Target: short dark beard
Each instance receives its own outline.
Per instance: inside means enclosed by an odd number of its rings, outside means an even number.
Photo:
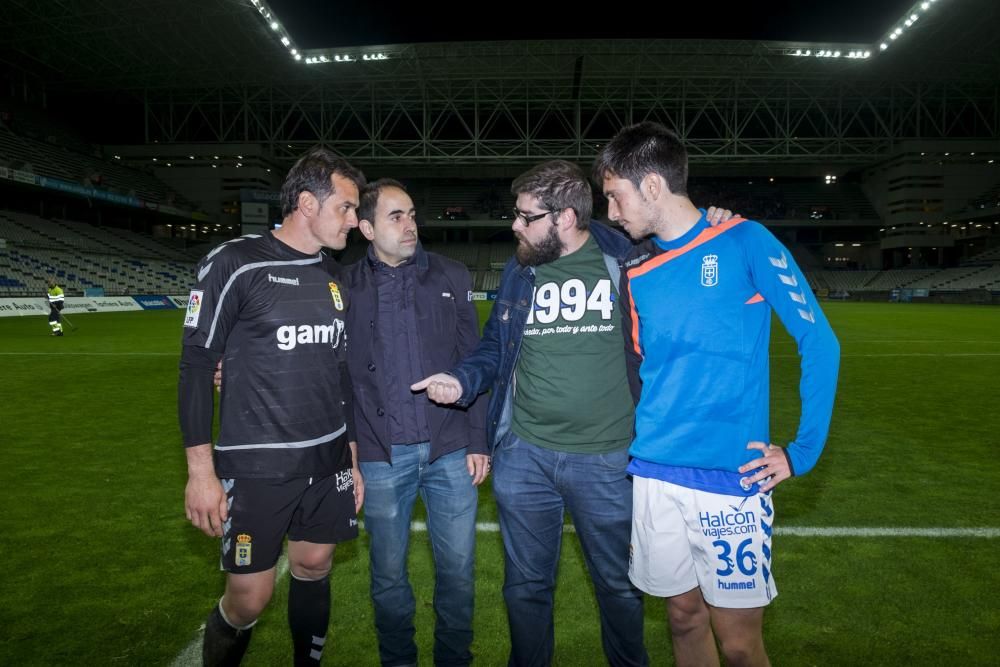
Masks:
[[[532,245],[525,240],[519,240],[515,255],[519,263],[523,266],[536,266],[554,261],[560,257],[565,249],[565,245],[559,237],[556,226],[552,225],[547,235],[536,245]]]

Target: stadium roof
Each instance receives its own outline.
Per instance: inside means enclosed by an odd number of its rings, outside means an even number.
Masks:
[[[617,7],[609,4],[582,11],[582,2],[561,2],[545,3],[516,0],[480,6],[473,13],[468,2],[456,0],[438,0],[430,12],[426,3],[392,0],[375,3],[334,3],[323,0],[265,0],[302,48],[401,43],[567,39],[716,39],[802,41],[873,42],[881,37],[883,30],[912,6],[914,0],[841,0],[835,3],[815,3],[787,0],[762,3],[739,2],[687,3],[682,7],[670,2],[631,3]]]
[[[471,17],[468,3],[436,3],[430,15],[426,3],[355,3],[353,8],[321,0],[159,0],[48,0],[6,0],[0,18],[0,56],[12,70],[44,83],[50,91],[83,92],[202,87],[229,84],[255,85],[328,83],[369,77],[413,78],[426,66],[437,74],[482,72],[506,76],[515,57],[513,76],[545,75],[545,67],[534,68],[547,54],[587,56],[589,61],[608,59],[598,69],[636,66],[628,54],[676,59],[678,68],[728,71],[741,59],[765,73],[822,76],[861,64],[788,57],[795,47],[814,56],[828,46],[829,52],[871,49],[922,3],[930,9],[888,52],[863,64],[882,76],[970,78],[995,77],[1000,70],[1000,8],[995,0],[931,0],[915,4],[897,0],[875,3],[853,0],[822,4],[797,2],[757,3],[692,3],[684,7],[684,23],[665,10],[634,5],[614,14],[604,9],[573,14],[572,6],[500,2],[484,19]],[[305,62],[311,52],[331,56],[312,68]],[[344,46],[349,62],[333,62],[335,50]],[[527,53],[535,64],[525,70]],[[375,61],[361,62],[369,53]]]

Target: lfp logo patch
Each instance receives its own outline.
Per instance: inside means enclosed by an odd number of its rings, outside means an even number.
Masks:
[[[190,294],[183,326],[185,327],[196,328],[198,323],[203,297],[203,291],[199,290],[192,290]]]
[[[701,272],[701,285],[707,287],[713,287],[717,285],[719,280],[718,265],[718,255],[710,254],[703,257]]]
[[[342,296],[340,292],[339,287],[336,282],[329,282],[328,284],[335,308],[339,311],[343,311],[344,307]]]

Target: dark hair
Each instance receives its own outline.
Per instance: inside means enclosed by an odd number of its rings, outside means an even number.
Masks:
[[[582,169],[573,163],[563,160],[552,160],[540,164],[519,175],[512,183],[511,190],[512,195],[527,194],[537,197],[547,210],[558,212],[566,208],[572,208],[576,214],[578,230],[588,229],[593,207],[593,196],[591,187]]]
[[[610,176],[627,179],[638,189],[643,178],[650,173],[656,173],[664,178],[672,194],[687,196],[688,161],[686,150],[676,134],[659,123],[646,121],[622,129],[611,141],[604,146],[596,158],[592,170],[592,178],[600,189],[605,177]]]
[[[406,187],[397,180],[389,178],[381,178],[366,185],[361,191],[360,198],[360,203],[357,212],[357,216],[359,220],[368,220],[374,225],[375,220],[374,217],[379,198],[383,189],[391,187],[399,189],[406,193]]]
[[[289,216],[298,206],[299,195],[303,192],[311,192],[321,203],[335,192],[330,177],[335,174],[354,182],[360,191],[365,186],[365,178],[362,172],[334,153],[323,147],[316,147],[298,159],[289,172],[281,189],[280,197],[283,217]]]

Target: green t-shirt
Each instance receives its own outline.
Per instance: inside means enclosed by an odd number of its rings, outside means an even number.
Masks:
[[[512,429],[521,438],[544,448],[585,453],[605,453],[627,447],[632,437],[634,408],[627,381],[620,315],[617,306],[617,293],[601,252],[591,236],[580,249],[555,261],[536,267],[533,307],[526,324],[516,369]]]

